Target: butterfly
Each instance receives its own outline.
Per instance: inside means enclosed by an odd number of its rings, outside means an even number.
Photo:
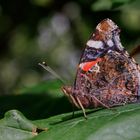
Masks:
[[[67,86],[61,87],[64,93],[75,106],[82,109],[85,117],[86,118],[85,108],[94,108],[102,106],[102,107],[109,108],[116,106],[124,105],[129,103],[133,103],[137,102],[140,95],[140,68],[133,58],[132,59],[126,50],[125,50],[120,41],[120,30],[118,26],[110,19],[105,19],[99,23],[96,28],[95,33],[94,32],[86,43],[86,46],[79,63],[75,81],[73,86]]]

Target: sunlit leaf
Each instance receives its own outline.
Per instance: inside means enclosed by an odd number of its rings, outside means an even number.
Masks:
[[[25,118],[20,112],[13,110],[6,113],[4,118],[0,120],[0,140],[35,140],[42,140],[46,139],[51,140],[55,140],[60,139],[65,140],[69,139],[70,140],[102,140],[100,139],[109,140],[127,140],[127,139],[131,140],[135,140],[140,138],[139,131],[140,133],[140,104],[130,104],[132,105],[127,105],[119,107],[114,108],[110,110],[106,109],[99,109],[87,110],[88,119],[86,120],[83,116],[83,115],[82,111],[79,111],[75,112],[75,116],[73,117],[72,118],[72,113],[67,113],[60,115],[41,120],[31,121]],[[36,131],[39,130],[41,131]]]
[[[86,120],[81,113],[81,117],[76,117],[72,119],[70,114],[64,114],[50,118],[45,120],[35,121],[34,123],[41,126],[42,127],[48,127],[48,131],[46,132],[42,132],[37,136],[32,139],[33,140],[45,140],[43,139],[55,140],[59,139],[64,140],[68,140],[66,139],[73,140],[99,140],[103,139],[104,140],[133,140],[140,138],[139,131],[140,133],[140,105],[138,104],[131,104],[133,105],[128,105],[119,107],[114,109],[115,110],[108,110],[106,109],[93,111],[93,113],[88,114],[88,119]]]

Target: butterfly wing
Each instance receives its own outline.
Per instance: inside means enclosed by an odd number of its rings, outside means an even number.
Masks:
[[[131,102],[136,102],[139,94],[140,94],[140,72],[139,67],[134,60],[130,58],[128,54],[121,45],[119,37],[119,30],[118,26],[109,19],[106,19],[99,23],[97,27],[95,32],[87,42],[86,45],[85,51],[84,51],[80,60],[73,90],[73,96],[78,97],[80,100],[83,106],[87,108],[92,107],[103,105],[109,106],[109,107],[123,104]]]

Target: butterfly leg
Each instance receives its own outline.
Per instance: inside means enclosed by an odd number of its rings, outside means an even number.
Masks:
[[[79,108],[82,107],[78,104],[77,103],[73,96],[71,95],[69,95],[69,96],[74,104],[76,104],[74,105]]]
[[[77,102],[73,96],[71,95],[72,91],[71,93],[71,87],[62,87],[62,90],[64,93],[68,98],[68,100],[69,98],[71,102],[78,108],[80,108],[79,104]]]
[[[96,101],[104,107],[108,109],[110,109],[110,107],[106,105],[97,98],[94,96],[92,96],[94,99]]]
[[[83,106],[79,98],[77,97],[73,97],[71,90],[71,87],[62,87],[62,90],[64,93],[76,107],[81,108],[83,112],[85,118],[87,119],[87,118],[84,107]]]
[[[77,97],[76,96],[77,101],[83,112],[85,119],[87,119],[87,116],[84,108],[79,98]]]

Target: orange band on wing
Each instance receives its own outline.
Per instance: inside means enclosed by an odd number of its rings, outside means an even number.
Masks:
[[[83,71],[87,71],[91,68],[97,63],[102,60],[100,59],[102,58],[99,58],[95,60],[90,62],[86,62],[83,66],[82,69]]]

